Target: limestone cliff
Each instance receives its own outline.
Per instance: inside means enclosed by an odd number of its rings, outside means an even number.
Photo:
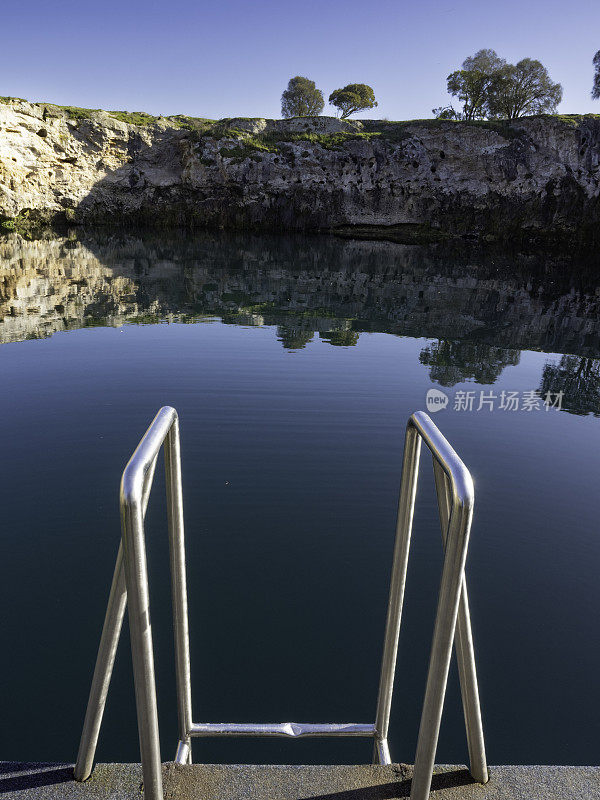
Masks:
[[[101,111],[74,116],[57,107],[12,100],[0,103],[0,216],[11,219],[26,214],[81,223],[140,223],[149,225],[306,230],[344,230],[371,235],[375,226],[391,234],[399,226],[424,226],[441,234],[498,236],[528,230],[600,241],[600,118],[595,116],[524,118],[511,125],[430,121],[397,123],[379,121],[343,122],[329,118],[274,120],[234,120],[197,124],[161,119],[147,125],[131,125]]]

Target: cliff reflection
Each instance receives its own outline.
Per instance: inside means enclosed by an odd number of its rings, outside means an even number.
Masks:
[[[317,337],[333,346],[353,347],[362,333],[379,331],[432,340],[423,346],[419,361],[428,367],[432,380],[446,387],[466,380],[492,385],[506,366],[518,364],[521,349],[566,354],[559,364],[547,364],[539,390],[554,392],[567,385],[574,410],[599,412],[600,292],[593,268],[529,258],[449,256],[435,249],[381,242],[342,240],[328,237],[224,235],[166,236],[90,235],[82,232],[81,237],[30,241],[14,235],[0,239],[0,343],[50,336],[55,332],[94,325],[155,322],[166,319],[194,321],[216,314],[227,324],[251,326],[274,325],[283,348],[301,351]]]

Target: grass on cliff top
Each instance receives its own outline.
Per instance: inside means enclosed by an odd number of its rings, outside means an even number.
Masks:
[[[356,141],[382,140],[398,143],[411,136],[410,127],[416,124],[427,127],[436,128],[453,123],[430,119],[398,122],[376,121],[363,121],[365,129],[332,133],[270,131],[254,134],[233,128],[220,128],[206,131],[207,135],[220,139],[232,139],[236,142],[221,147],[219,152],[222,157],[240,160],[265,152],[279,152],[283,143],[305,143],[318,145],[327,150],[342,150],[349,142]],[[518,131],[510,127],[506,123],[470,122],[465,124],[491,129],[508,139],[513,139],[520,135]]]
[[[185,115],[174,115],[165,117],[152,115],[142,111],[111,111],[105,112],[101,109],[94,109],[81,107],[67,106],[50,103],[38,103],[34,105],[42,106],[51,116],[52,113],[65,114],[68,118],[78,121],[92,119],[95,113],[106,113],[110,116],[125,123],[138,126],[146,126],[154,124],[160,121],[165,121],[174,127],[201,131],[215,122],[207,118],[193,117]],[[21,98],[4,96],[0,96],[0,103],[9,104],[16,102],[29,102]]]
[[[128,124],[140,126],[147,126],[162,121],[168,122],[172,127],[193,130],[203,130],[215,122],[207,118],[191,117],[184,115],[176,115],[164,117],[151,115],[144,112],[111,111],[107,112],[110,116]]]
[[[566,124],[576,127],[582,123],[586,119],[600,119],[600,114],[587,113],[585,114],[541,114],[537,117],[542,119],[557,120]]]
[[[349,141],[368,140],[380,135],[376,133],[359,131],[355,132],[342,132],[327,134],[311,132],[290,133],[273,131],[255,134],[233,128],[215,132],[208,130],[206,134],[214,138],[234,140],[235,144],[231,142],[220,148],[220,155],[225,158],[242,159],[267,152],[275,153],[280,152],[282,144],[300,142],[319,145],[323,148],[329,150],[341,150]]]
[[[307,131],[291,133],[273,131],[254,134],[230,126],[231,119],[215,120],[184,115],[157,116],[141,111],[118,110],[106,112],[109,116],[128,124],[144,127],[160,122],[165,122],[175,128],[190,130],[201,136],[210,135],[217,139],[228,138],[236,139],[239,143],[238,147],[224,148],[233,157],[242,157],[252,152],[273,152],[277,150],[279,143],[304,141],[320,145],[326,149],[339,149],[351,140],[367,140],[375,138],[398,142],[410,135],[408,127],[416,125],[437,129],[446,126],[467,126],[488,129],[508,139],[516,138],[521,134],[508,121],[498,120],[453,121],[434,119],[420,119],[399,121],[377,120],[362,120],[362,130],[326,134]],[[77,121],[89,119],[102,110],[45,103],[39,103],[51,116],[53,111]],[[559,121],[570,126],[577,127],[585,118],[600,119],[600,114],[540,114],[537,118]],[[0,96],[0,103],[27,102],[21,98]]]
[[[465,126],[489,130],[494,132],[508,140],[519,138],[523,133],[518,127],[519,119],[513,123],[503,120],[490,120],[454,121],[434,119],[419,119],[403,121],[373,120],[362,120],[363,129],[333,133],[267,131],[260,133],[252,133],[227,126],[228,120],[221,120],[204,133],[218,139],[231,139],[236,142],[220,148],[220,156],[240,161],[248,157],[258,156],[260,152],[279,152],[283,143],[305,142],[319,145],[327,150],[341,150],[350,142],[378,139],[398,143],[413,135],[411,130],[415,125],[431,129],[461,127]],[[555,120],[572,127],[579,126],[584,119],[600,119],[600,114],[568,114],[554,115],[547,114],[523,119],[542,119]]]

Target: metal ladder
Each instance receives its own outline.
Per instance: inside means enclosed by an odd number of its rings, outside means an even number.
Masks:
[[[192,722],[191,682],[178,413],[171,407],[161,407],[123,471],[120,492],[122,534],[74,774],[75,779],[82,782],[90,776],[125,610],[128,606],[138,725],[145,799],[163,800],[162,777],[144,528],[144,520],[159,451],[164,442],[174,631],[179,734],[175,763],[191,764],[191,737],[214,736],[272,736],[281,737],[358,736],[374,738],[374,763],[391,764],[387,737],[422,441],[432,454],[443,543],[445,550],[429,666],[411,786],[411,800],[425,800],[429,795],[452,649],[455,642],[471,769],[473,779],[484,784],[488,778],[466,584],[464,572],[473,508],[474,490],[470,472],[426,413],[416,411],[407,423],[394,555],[375,723],[196,723]]]

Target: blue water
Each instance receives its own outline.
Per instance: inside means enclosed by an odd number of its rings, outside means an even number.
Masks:
[[[488,756],[491,763],[598,763],[600,692],[598,474],[600,422],[594,413],[594,386],[567,399],[570,410],[455,411],[455,392],[496,393],[538,390],[546,365],[559,365],[563,354],[479,344],[482,365],[505,359],[496,379],[477,384],[463,363],[461,380],[434,381],[424,350],[438,345],[426,323],[421,337],[372,331],[351,322],[359,334],[352,345],[334,346],[323,330],[297,349],[285,349],[281,324],[250,325],[196,309],[192,322],[159,312],[157,325],[108,320],[116,327],[87,327],[0,345],[2,476],[1,686],[3,704],[0,749],[2,759],[71,760],[75,757],[119,536],[118,489],[121,470],[159,406],[170,404],[180,412],[191,630],[194,719],[198,721],[372,721],[374,717],[405,424],[411,412],[425,407],[425,392],[433,386],[448,393],[450,402],[434,419],[474,474],[476,506],[467,568]],[[425,461],[418,497],[390,735],[393,760],[413,760],[442,556],[430,464]],[[162,473],[159,467],[146,521],[163,758],[172,759],[177,738],[168,565]],[[372,752],[368,740],[240,740],[194,742],[194,760],[213,762],[299,763],[368,762]],[[139,760],[128,636],[126,630],[119,651],[98,751],[98,760]],[[452,667],[437,757],[439,763],[464,763],[467,756],[457,679]],[[587,334],[585,375],[598,370]],[[335,253],[335,245],[316,242],[309,247]],[[45,270],[40,244],[39,274]]]

